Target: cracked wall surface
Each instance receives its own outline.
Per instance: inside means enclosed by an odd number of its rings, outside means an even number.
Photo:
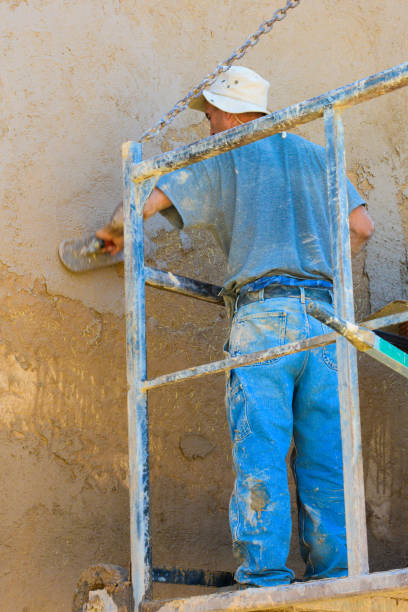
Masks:
[[[277,0],[237,0],[194,2],[186,0],[5,0],[1,3],[0,82],[1,218],[3,230],[0,246],[0,453],[2,468],[0,475],[0,612],[69,612],[78,575],[89,565],[106,562],[127,566],[129,562],[129,534],[123,266],[77,275],[69,273],[58,262],[58,242],[90,233],[106,221],[121,196],[121,142],[136,138],[221,61],[284,2]],[[150,406],[153,558],[155,565],[224,570],[234,569],[226,511],[233,478],[223,400],[223,375],[152,392]],[[408,8],[405,0],[308,0],[293,11],[241,61],[271,80],[269,108],[278,109],[406,61]],[[365,198],[376,225],[376,235],[354,262],[356,311],[359,319],[394,299],[408,299],[407,244],[408,240],[407,93],[406,89],[344,111],[348,174]],[[405,566],[407,558],[407,382],[364,357],[360,359],[361,406],[371,568],[382,569]],[[221,357],[228,326],[223,308],[147,289],[147,321],[149,377]],[[152,218],[146,225],[147,265],[222,284],[225,263],[213,238],[201,230],[177,233],[164,219]],[[156,140],[144,147],[146,157],[208,135],[208,124],[200,114],[187,110]],[[324,145],[322,122],[315,122],[295,131]],[[302,568],[294,537],[290,562],[300,575]],[[161,586],[156,592],[163,596],[185,593],[182,587]]]

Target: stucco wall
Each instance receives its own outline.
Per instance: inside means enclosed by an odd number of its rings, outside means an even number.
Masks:
[[[60,240],[83,235],[102,225],[121,196],[121,142],[136,138],[284,2],[277,0],[241,0],[193,2],[186,0],[4,0],[0,5],[2,30],[0,83],[3,103],[0,124],[2,171],[0,265],[1,282],[0,399],[1,474],[0,535],[0,610],[7,612],[68,612],[80,570],[95,562],[128,563],[127,441],[123,301],[123,271],[121,266],[82,275],[69,274],[59,263],[56,250]],[[155,565],[233,569],[226,515],[232,476],[223,404],[223,378],[217,378],[151,394],[153,545]],[[277,109],[405,61],[408,8],[405,0],[311,0],[303,3],[243,60],[271,81],[270,107]],[[348,168],[357,186],[365,194],[377,231],[366,251],[355,261],[357,310],[361,316],[396,298],[407,298],[408,185],[407,162],[407,91],[400,91],[345,112]],[[408,418],[405,410],[407,383],[365,359],[361,361],[362,408],[371,560],[375,569],[406,565],[406,493]],[[148,290],[149,374],[154,374],[219,357],[226,329],[225,314],[220,308]],[[224,263],[216,245],[202,231],[179,235],[162,221],[153,220],[147,225],[149,264],[221,283]],[[208,133],[202,116],[189,110],[160,138],[145,147],[146,156],[198,138]],[[323,144],[321,122],[308,125],[300,133]],[[291,558],[301,570],[295,548]]]

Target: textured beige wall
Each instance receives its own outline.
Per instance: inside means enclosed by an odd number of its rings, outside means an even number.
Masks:
[[[120,266],[79,276],[68,273],[58,262],[57,247],[60,240],[88,233],[105,221],[121,195],[121,142],[136,138],[284,2],[280,0],[237,0],[194,2],[187,0],[3,0],[0,4],[2,30],[0,79],[2,103],[0,119],[2,239],[0,243],[0,435],[1,439],[0,570],[0,611],[67,612],[80,571],[94,562],[128,563],[127,457],[123,301],[123,271]],[[232,477],[222,396],[223,380],[219,378],[152,393],[151,416],[153,529],[154,563],[231,570],[232,566],[226,515]],[[303,3],[247,56],[244,61],[271,81],[270,107],[277,109],[397,64],[407,59],[407,0],[310,0]],[[408,185],[407,162],[407,91],[400,91],[345,112],[348,167],[352,177],[366,197],[378,231],[355,265],[357,306],[361,316],[393,299],[407,298]],[[406,492],[408,420],[405,408],[407,383],[362,359],[362,404],[371,560],[375,569],[405,565],[408,546]],[[221,309],[148,290],[149,371],[152,375],[220,356],[226,322]],[[222,281],[223,261],[215,245],[201,232],[179,235],[158,219],[147,226],[149,264],[217,282]],[[200,115],[189,110],[159,139],[145,148],[147,156],[205,135],[207,128]],[[302,128],[303,135],[323,143],[321,122]]]

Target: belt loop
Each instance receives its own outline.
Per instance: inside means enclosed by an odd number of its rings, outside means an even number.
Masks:
[[[301,303],[304,304],[305,304],[305,292],[304,287],[300,286],[299,289],[300,289],[300,293]]]
[[[239,292],[236,296],[232,297],[228,296],[228,300],[226,302],[226,306],[228,307],[227,314],[229,315],[231,322],[233,318],[234,318],[238,311],[238,308]],[[225,296],[224,299],[225,301]]]
[[[259,300],[262,304],[264,301],[264,288],[263,288],[259,290]]]
[[[330,297],[331,301],[331,304],[334,305],[334,295],[333,290],[330,289],[329,292]]]

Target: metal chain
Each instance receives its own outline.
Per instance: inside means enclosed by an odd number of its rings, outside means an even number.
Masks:
[[[199,85],[190,90],[186,96],[177,102],[173,108],[166,114],[151,128],[143,133],[139,142],[150,140],[173,121],[177,115],[187,108],[191,100],[199,96],[203,90],[212,84],[220,74],[228,70],[235,61],[243,57],[249,48],[254,46],[258,43],[261,36],[270,32],[277,21],[281,21],[286,18],[289,9],[294,9],[300,4],[301,0],[288,0],[285,7],[280,8],[276,10],[271,19],[264,21],[255,33],[251,34],[241,46],[235,49],[228,59],[220,63],[214,71],[206,76]]]

